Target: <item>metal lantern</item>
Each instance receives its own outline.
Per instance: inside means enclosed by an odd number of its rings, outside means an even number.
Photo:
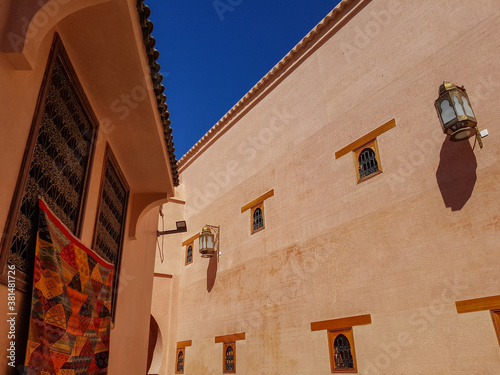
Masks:
[[[218,247],[218,231],[219,227],[211,226],[206,224],[203,228],[201,233],[199,237],[199,251],[202,257],[207,258],[213,257],[216,252],[216,247]],[[217,235],[214,240],[214,234],[212,233],[212,229],[217,231],[216,232]]]
[[[444,133],[450,135],[450,140],[455,141],[459,141],[467,139],[477,134],[477,121],[464,87],[458,87],[452,83],[444,81],[439,90],[439,97],[435,102],[435,106],[439,116]]]

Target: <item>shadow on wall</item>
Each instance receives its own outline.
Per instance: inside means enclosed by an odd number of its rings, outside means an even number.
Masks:
[[[477,162],[473,150],[468,141],[453,142],[447,137],[442,146],[440,154],[440,162],[436,173],[436,177],[441,194],[446,207],[449,207],[453,211],[461,210],[467,202],[471,196],[477,179],[476,171],[477,167]]]
[[[152,314],[150,317],[150,326],[148,348],[148,359],[147,366],[148,370],[147,374],[156,374],[159,372],[154,370],[152,367],[157,367],[158,361],[161,365],[161,358],[162,350],[158,351],[157,348],[157,344],[161,344],[161,340],[158,340],[160,333],[159,326]],[[156,366],[153,366],[153,362],[155,362]]]
[[[207,270],[207,289],[208,293],[210,293],[215,283],[217,272],[218,263],[217,258],[217,254],[210,258],[209,259],[209,264]]]

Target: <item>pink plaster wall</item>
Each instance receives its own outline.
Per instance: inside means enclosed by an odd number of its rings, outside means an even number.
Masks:
[[[309,56],[302,62],[182,172],[181,179],[186,198],[185,215],[189,230],[170,251],[185,252],[180,243],[208,224],[221,225],[221,256],[213,289],[207,292],[207,261],[197,254],[193,265],[185,266],[179,261],[178,323],[170,326],[178,332],[175,341],[194,340],[186,356],[185,374],[222,374],[222,344],[214,344],[214,336],[246,332],[246,340],[237,342],[237,374],[330,374],[326,332],[311,332],[310,322],[366,314],[372,315],[372,324],[353,328],[359,374],[500,374],[500,347],[488,312],[457,314],[454,301],[498,295],[499,192],[497,180],[500,174],[497,105],[500,65],[498,59],[500,4],[495,1],[419,2],[372,0],[350,20],[320,44],[311,44]],[[483,149],[471,149],[473,141],[456,144],[446,142],[433,104],[443,79],[466,87],[481,128],[490,130]],[[335,159],[334,152],[394,118],[397,126],[377,138],[384,173],[357,185],[352,154]],[[264,202],[266,229],[250,235],[250,211],[241,213],[240,208],[272,188],[276,194]],[[475,162],[477,179],[468,199],[461,199],[464,173]],[[160,374],[174,374],[174,367],[169,364]],[[460,182],[443,183],[452,176]]]

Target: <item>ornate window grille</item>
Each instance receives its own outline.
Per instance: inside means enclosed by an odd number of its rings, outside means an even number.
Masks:
[[[100,200],[97,214],[96,229],[94,235],[94,243],[93,248],[97,253],[114,264],[114,273],[112,303],[112,313],[113,319],[115,314],[117,293],[119,288],[119,280],[121,257],[121,250],[123,241],[129,189],[128,185],[109,147],[106,149],[106,156],[104,166],[103,178],[101,184]]]
[[[60,39],[56,34],[36,109],[23,163],[10,212],[7,230],[2,248],[2,268],[5,272],[7,263],[15,265],[18,279],[16,285],[21,291],[26,289],[31,272],[36,238],[38,214],[38,197],[42,198],[56,215],[76,236],[80,236],[83,212],[97,126],[97,122],[79,84]]]
[[[184,372],[184,352],[181,350],[178,351],[178,352],[176,368],[176,373],[181,374],[185,373]]]
[[[351,328],[331,330],[328,331],[328,336],[331,372],[334,373],[352,373],[357,372],[357,368],[355,351],[352,327]]]
[[[253,231],[256,231],[263,227],[263,216],[262,209],[260,208],[256,208],[253,213]]]
[[[188,245],[186,259],[186,265],[192,263],[193,261],[193,247],[190,243],[190,245]]]
[[[359,169],[360,179],[362,179],[378,171],[379,171],[378,163],[377,161],[375,152],[370,148],[365,148],[360,154],[358,159],[359,165]]]
[[[335,369],[353,369],[354,367],[353,359],[351,351],[351,346],[346,336],[340,334],[335,338],[334,345],[334,349]]]
[[[235,356],[234,349],[232,345],[228,345],[225,352],[225,371],[223,372],[235,372]]]

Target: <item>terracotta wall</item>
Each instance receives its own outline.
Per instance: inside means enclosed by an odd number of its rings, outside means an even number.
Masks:
[[[214,344],[214,336],[245,332],[246,340],[237,342],[237,374],[330,374],[326,331],[311,332],[311,322],[371,313],[372,324],[353,328],[359,374],[500,374],[500,349],[489,312],[457,314],[454,301],[498,295],[500,229],[498,225],[499,127],[496,117],[500,66],[498,58],[500,3],[494,1],[418,2],[373,0],[321,44],[315,44],[308,57],[243,115],[229,130],[182,172],[181,179],[187,201],[184,213],[189,229],[169,251],[185,254],[180,242],[200,231],[204,224],[221,225],[221,258],[217,266],[215,283],[209,292],[210,264],[196,253],[193,264],[186,266],[177,255],[171,259],[178,265],[178,322],[169,326],[178,332],[174,341],[192,340],[194,345],[186,350],[185,374],[222,374],[222,344]],[[445,79],[466,87],[481,128],[490,130],[482,150],[471,140],[460,143],[446,141],[434,108],[439,86]],[[335,160],[335,152],[394,118],[397,126],[377,137],[383,173],[358,185],[352,153]],[[241,207],[273,188],[275,195],[264,202],[266,229],[250,235],[250,212],[241,213]],[[172,362],[160,374],[174,374]]]

